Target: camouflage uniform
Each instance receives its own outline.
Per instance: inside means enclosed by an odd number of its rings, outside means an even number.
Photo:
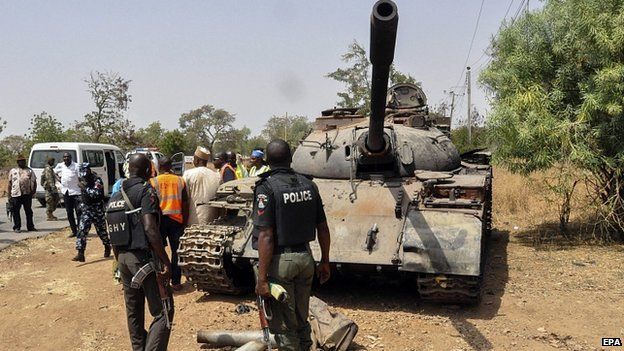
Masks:
[[[52,166],[48,165],[47,164],[42,174],[42,185],[45,190],[45,198],[47,210],[47,219],[54,219],[56,218],[53,214],[58,204],[59,200],[59,195],[58,190],[56,186],[56,175]]]
[[[93,185],[83,184],[82,191],[81,213],[79,221],[79,225],[76,242],[76,250],[83,250],[86,248],[87,236],[92,224],[95,226],[97,234],[102,241],[103,245],[108,246],[111,244],[106,230],[104,206],[104,188],[102,179],[94,175],[95,179]]]

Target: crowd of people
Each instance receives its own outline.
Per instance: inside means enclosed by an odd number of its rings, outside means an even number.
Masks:
[[[84,263],[88,232],[93,224],[104,247],[104,257],[114,256],[117,277],[123,285],[129,333],[133,350],[167,350],[173,316],[173,299],[171,291],[182,290],[182,273],[178,263],[177,251],[185,228],[192,224],[209,224],[220,214],[208,204],[215,198],[219,184],[246,177],[258,177],[254,202],[253,221],[255,228],[251,245],[258,251],[256,294],[269,297],[269,282],[280,283],[292,297],[288,303],[271,305],[274,321],[270,323],[280,350],[304,350],[310,347],[310,327],[307,321],[307,308],[315,266],[308,243],[318,237],[322,253],[318,272],[322,283],[329,278],[329,233],[321,199],[316,185],[307,178],[297,174],[290,168],[292,157],[289,145],[281,139],[268,143],[266,163],[263,149],[253,150],[248,162],[234,152],[220,152],[213,157],[208,149],[198,146],[193,156],[193,166],[180,175],[173,173],[173,161],[166,157],[158,159],[158,168],[142,153],[131,154],[123,167],[124,174],[112,187],[110,199],[106,203],[104,183],[87,163],[77,164],[68,152],[63,155],[63,161],[57,164],[53,158],[48,159],[41,181],[46,192],[47,220],[56,221],[55,210],[62,196],[77,254],[72,260]],[[17,156],[17,167],[9,172],[10,207],[16,233],[21,231],[20,208],[25,207],[27,230],[34,231],[32,202],[37,186],[36,174],[27,166],[24,156]],[[288,192],[303,192],[310,194],[296,204],[279,201],[289,198]],[[145,301],[154,320],[148,330],[145,329]],[[164,248],[170,246],[171,260]]]

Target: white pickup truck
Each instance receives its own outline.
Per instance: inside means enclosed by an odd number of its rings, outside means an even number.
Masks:
[[[145,154],[149,160],[153,163],[155,169],[157,173],[159,169],[159,159],[165,156],[156,148],[137,148],[132,151],[126,154],[126,160],[130,154],[138,153]],[[180,152],[175,154],[171,157],[173,164],[173,171],[175,174],[182,175],[184,171],[184,154]]]

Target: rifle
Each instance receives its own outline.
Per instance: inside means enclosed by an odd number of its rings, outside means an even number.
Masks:
[[[267,346],[267,350],[271,351],[272,349],[270,332],[269,327],[269,322],[272,318],[272,314],[270,308],[270,301],[261,296],[257,296],[257,306],[259,313],[260,322],[263,333],[263,340]],[[288,293],[281,285],[273,283],[269,283],[269,288],[272,298],[279,302],[283,303],[287,301],[289,297]]]
[[[269,303],[266,299],[259,295],[257,297],[257,305],[259,313],[260,322],[263,334],[263,339],[267,347],[267,350],[270,351],[272,350],[271,339],[269,327],[269,322],[272,318],[272,313],[266,311],[270,311],[270,307]]]
[[[156,258],[141,267],[133,277],[131,281],[131,288],[137,289],[141,287],[145,278],[151,273],[155,274],[161,300],[167,328],[171,330],[171,322],[169,318],[169,312],[171,309],[170,296],[168,292],[168,282],[165,282],[160,275],[161,270],[160,263]]]
[[[12,221],[13,213],[13,204],[10,199],[7,200],[6,207],[6,211],[7,217],[9,222]]]

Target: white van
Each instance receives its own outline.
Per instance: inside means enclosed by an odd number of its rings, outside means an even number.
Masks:
[[[41,176],[49,157],[55,158],[55,165],[63,161],[62,158],[64,153],[68,153],[72,156],[72,160],[77,163],[88,162],[91,166],[92,170],[98,174],[103,180],[105,189],[105,194],[109,195],[116,180],[123,176],[123,164],[125,160],[124,156],[120,149],[116,146],[108,144],[85,143],[69,142],[60,142],[56,143],[43,143],[35,144],[31,151],[29,159],[29,167],[33,169],[37,177],[37,189],[36,198],[43,206],[45,203],[45,192],[41,184]]]

